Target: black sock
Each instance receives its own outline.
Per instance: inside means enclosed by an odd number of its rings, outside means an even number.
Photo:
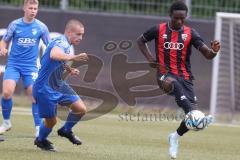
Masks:
[[[187,132],[190,130],[186,127],[185,122],[185,120],[183,120],[180,125],[178,129],[177,130],[178,135],[182,136]]]

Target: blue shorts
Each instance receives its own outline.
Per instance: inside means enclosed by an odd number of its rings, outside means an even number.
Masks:
[[[38,68],[36,67],[25,67],[19,66],[7,65],[5,71],[3,78],[3,80],[5,80],[9,79],[14,80],[17,84],[19,80],[22,77],[24,88],[26,89],[33,84],[36,79],[38,75]]]
[[[74,92],[76,94],[70,94],[68,93],[73,93],[73,91],[71,87],[67,85],[65,85],[66,92],[67,94],[54,90],[49,86],[37,87],[34,84],[33,89],[33,96],[35,99],[39,109],[39,116],[42,118],[52,118],[56,117],[57,113],[57,108],[58,104],[62,105],[63,106],[69,106],[81,98]]]

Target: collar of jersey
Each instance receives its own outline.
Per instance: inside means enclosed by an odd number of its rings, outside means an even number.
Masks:
[[[66,36],[64,35],[62,35],[63,40],[65,40],[69,45],[70,46],[71,46],[71,42],[70,44]]]
[[[178,32],[183,30],[183,25],[180,29],[176,30],[172,29],[170,26],[170,22],[168,22],[167,25],[169,29],[169,30],[173,31]]]
[[[21,19],[23,24],[24,23],[26,25],[30,25],[34,23],[36,19],[35,19],[30,23],[25,22],[23,18],[23,16]]]

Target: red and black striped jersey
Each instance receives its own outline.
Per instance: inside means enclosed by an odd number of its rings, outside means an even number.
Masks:
[[[198,49],[204,45],[204,43],[202,39],[198,33],[194,29],[184,25],[181,29],[177,30],[172,30],[169,25],[169,23],[162,23],[160,24],[155,26],[146,31],[143,35],[143,38],[145,42],[151,41],[151,40],[155,39],[155,49],[157,62],[159,63],[159,71],[161,74],[165,74],[169,72],[177,76],[182,77],[185,79],[193,79],[193,76],[191,70],[190,55],[191,57],[191,49],[192,45],[197,49]]]

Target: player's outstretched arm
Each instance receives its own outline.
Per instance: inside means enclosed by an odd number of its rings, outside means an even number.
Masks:
[[[157,66],[157,65],[153,57],[152,56],[152,55],[148,47],[147,43],[144,42],[142,35],[137,39],[137,42],[138,46],[142,53],[146,58],[149,63],[149,64],[151,67],[156,68]]]
[[[88,57],[86,53],[81,53],[77,55],[65,54],[62,49],[58,47],[54,47],[54,49],[53,47],[50,53],[50,58],[55,60],[64,61],[87,61],[88,59]]]
[[[219,41],[215,40],[214,39],[211,43],[211,49],[204,44],[200,49],[199,49],[202,54],[208,59],[212,59],[216,56],[220,49],[221,45]]]
[[[70,57],[70,61],[88,61],[88,57],[86,53],[81,53],[77,55],[74,55],[71,59]]]
[[[6,56],[8,52],[7,48],[8,44],[8,43],[3,40],[1,40],[0,43],[0,56]]]

